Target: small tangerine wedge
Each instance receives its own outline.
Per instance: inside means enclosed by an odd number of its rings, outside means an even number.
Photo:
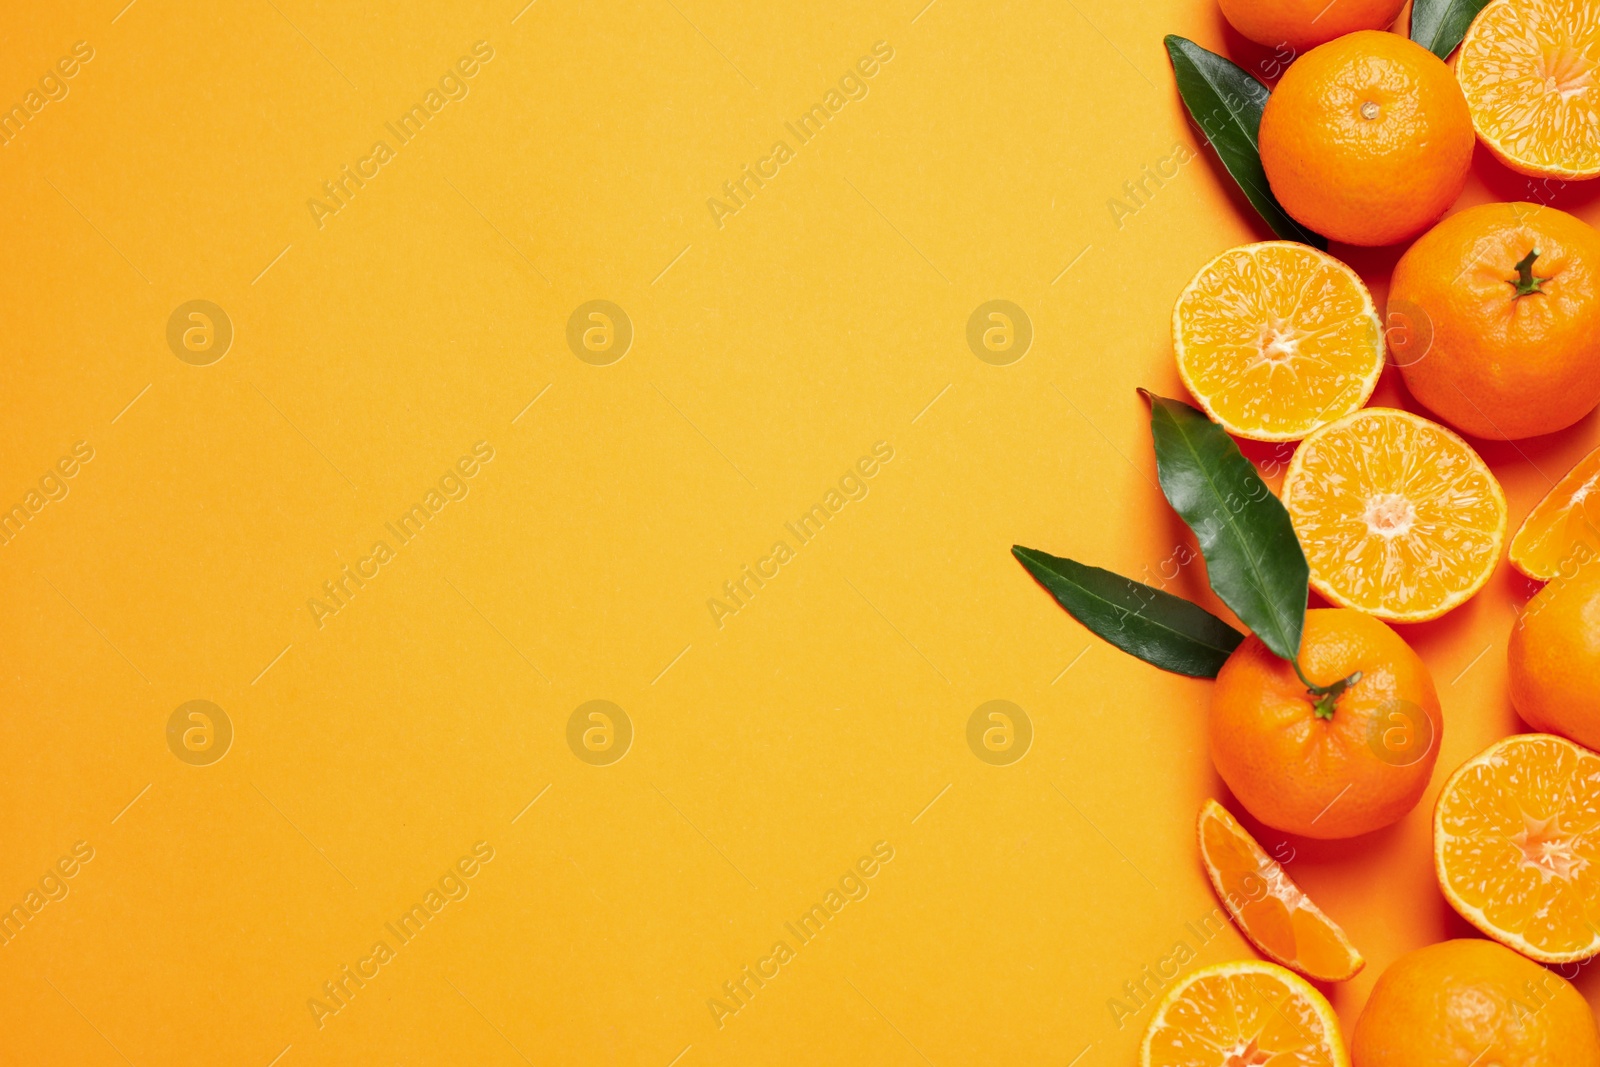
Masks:
[[[1600,952],[1600,755],[1552,734],[1521,734],[1505,738],[1462,764],[1444,784],[1433,816],[1435,870],[1443,893],[1457,912],[1486,935],[1544,964],[1574,962]]]
[[[1204,411],[1233,435],[1260,441],[1297,441],[1316,428],[1359,409],[1370,398],[1384,366],[1384,337],[1373,298],[1358,275],[1338,259],[1304,244],[1272,240],[1228,250],[1207,263],[1186,286],[1173,312],[1173,341],[1179,374]]]
[[[1296,1067],[1347,1067],[1350,1063],[1336,1017],[1326,998],[1304,979],[1277,964],[1258,961],[1240,961],[1204,967],[1183,978],[1162,1000],[1153,1015],[1141,1047],[1140,1067],[1237,1067],[1274,1064]]]
[[[1477,15],[1463,42],[1455,69],[1479,140],[1505,165],[1524,175],[1580,181],[1600,176],[1600,9],[1590,0],[1494,0]]]
[[[1309,434],[1297,451],[1283,482],[1282,498],[1307,556],[1312,586],[1331,602],[1399,623],[1435,619],[1471,598],[1486,584],[1497,564],[1507,531],[1507,505],[1501,486],[1479,455],[1459,435],[1425,418],[1395,409],[1367,408]]]
[[[1216,893],[1249,941],[1269,959],[1317,981],[1338,982],[1347,980],[1359,972],[1366,962],[1339,926],[1327,917],[1218,801],[1210,798],[1202,807],[1197,824],[1202,861]]]
[[[1549,581],[1569,571],[1576,560],[1600,557],[1600,447],[1578,462],[1532,510],[1512,538],[1509,553],[1512,564],[1525,575],[1536,580]]]

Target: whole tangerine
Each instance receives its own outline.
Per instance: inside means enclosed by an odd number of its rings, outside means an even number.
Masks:
[[[1306,613],[1299,658],[1302,681],[1293,664],[1276,656],[1254,635],[1242,643],[1225,662],[1214,686],[1209,723],[1210,750],[1217,771],[1242,805],[1260,822],[1282,831],[1317,838],[1346,838],[1394,823],[1414,807],[1425,789],[1438,753],[1442,724],[1438,699],[1428,667],[1403,639],[1381,621],[1350,609],[1312,609]]]
[[[1490,940],[1458,939],[1429,945],[1401,956],[1380,975],[1357,1022],[1350,1047],[1353,1067],[1459,1067],[1468,1063],[1515,1067],[1596,1067],[1600,1064],[1600,1035],[1585,999],[1565,978]]]
[[[1357,30],[1382,30],[1393,24],[1406,0],[1343,0],[1332,5],[1325,0],[1220,0],[1221,10],[1228,22],[1242,35],[1259,44],[1302,52]]]
[[[1390,348],[1412,395],[1439,416],[1470,435],[1496,439],[1516,439],[1554,432],[1576,423],[1600,402],[1600,231],[1560,209],[1529,203],[1484,204],[1455,214],[1425,234],[1399,259],[1391,280],[1387,322]]]
[[[1509,681],[1512,701],[1519,715],[1538,731],[1560,734],[1592,749],[1600,749],[1600,656],[1600,566],[1592,562],[1575,568],[1571,575],[1559,575],[1534,597],[1512,631],[1508,652]]]
[[[1311,50],[1291,65],[1266,103],[1259,129],[1259,152],[1271,189],[1290,217],[1333,240],[1364,246],[1388,245],[1413,237],[1443,216],[1464,189],[1476,140],[1465,98],[1448,66],[1427,49],[1393,33],[1358,30]]]

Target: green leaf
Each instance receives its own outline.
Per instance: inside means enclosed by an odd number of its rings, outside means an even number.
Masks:
[[[1308,596],[1309,567],[1287,511],[1223,428],[1189,405],[1143,392],[1151,407],[1151,424],[1161,486],[1169,502],[1195,533],[1207,566],[1208,582],[1224,603],[1276,654],[1289,661],[1298,655]]]
[[[1284,239],[1298,241],[1326,250],[1327,240],[1300,225],[1287,214],[1272,193],[1260,159],[1258,133],[1262,113],[1270,91],[1244,69],[1180,36],[1168,35],[1165,40],[1181,96],[1189,112],[1235,181],[1275,234]]]
[[[1198,677],[1215,677],[1232,651],[1245,639],[1243,634],[1219,618],[1192,602],[1104,570],[1016,545],[1011,552],[1064,609],[1096,635],[1128,653],[1168,671]]]
[[[1489,0],[1414,0],[1411,16],[1411,39],[1446,60],[1463,39],[1474,18],[1487,4]]]

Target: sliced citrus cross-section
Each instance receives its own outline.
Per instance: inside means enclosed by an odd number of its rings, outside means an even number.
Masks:
[[[1173,340],[1178,369],[1186,387],[1210,416],[1232,434],[1259,441],[1299,440],[1316,428],[1360,408],[1372,394],[1384,365],[1384,341],[1375,305],[1365,285],[1353,270],[1328,254],[1295,242],[1275,241],[1242,246],[1220,254],[1200,270],[1181,294],[1173,313]]]
[[[1470,598],[1487,582],[1497,564],[1507,529],[1507,505],[1500,485],[1478,454],[1457,434],[1420,416],[1394,409],[1372,408],[1354,413],[1313,433],[1299,447],[1283,483],[1282,497],[1308,559],[1311,584],[1333,603],[1399,622],[1418,622],[1438,617]]]
[[[1345,981],[1359,972],[1366,962],[1339,926],[1327,917],[1218,801],[1210,799],[1202,806],[1197,825],[1202,860],[1215,892],[1250,942],[1270,959],[1316,980],[1331,982]]]
[[[1600,449],[1596,449],[1579,461],[1529,514],[1512,539],[1509,553],[1512,564],[1530,578],[1548,581],[1563,573],[1570,573],[1580,562],[1600,556]]]
[[[1600,9],[1590,0],[1494,0],[1478,14],[1463,42],[1456,69],[1478,137],[1506,166],[1525,175],[1573,180],[1600,177]]]
[[[1159,1004],[1147,1029],[1141,1049],[1141,1067],[1255,1067],[1272,1063],[1296,1067],[1348,1067],[1349,1061],[1335,1015],[1326,999],[1308,981],[1275,964],[1257,961],[1218,964],[1200,969],[1183,978]]]
[[[1443,786],[1434,817],[1434,859],[1440,887],[1455,910],[1485,934],[1535,960],[1547,963],[1570,962],[1600,954],[1600,815],[1600,755],[1551,734],[1519,734],[1501,740],[1463,764]]]

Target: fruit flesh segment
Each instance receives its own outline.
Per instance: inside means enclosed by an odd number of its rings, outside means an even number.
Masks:
[[[1185,293],[1177,314],[1180,343],[1180,368],[1191,391],[1220,423],[1240,434],[1267,440],[1295,440],[1321,425],[1358,408],[1370,394],[1383,362],[1379,322],[1362,282],[1336,261],[1302,245],[1268,243],[1231,250],[1208,265]]]
[[[1531,512],[1513,539],[1510,554],[1512,562],[1529,577],[1548,581],[1563,573],[1570,574],[1583,562],[1600,557],[1600,449],[1596,449],[1579,462]]]
[[[1447,789],[1438,814],[1438,860],[1449,891],[1468,909],[1464,916],[1493,936],[1500,936],[1537,960],[1577,959],[1600,951],[1600,936],[1595,927],[1600,910],[1600,757],[1562,740],[1545,735],[1523,735],[1469,763]]]
[[[1458,69],[1480,135],[1510,162],[1537,173],[1589,178],[1600,172],[1600,8],[1588,0],[1514,0],[1486,10],[1464,48]]]
[[[1355,975],[1364,962],[1340,929],[1326,917],[1221,805],[1211,800],[1201,812],[1201,842],[1203,857],[1216,890],[1249,939],[1272,959],[1320,981],[1343,981]]]
[[[1388,619],[1432,618],[1479,588],[1498,557],[1505,505],[1492,476],[1466,444],[1432,423],[1403,413],[1370,408],[1303,445],[1288,505],[1310,565],[1314,586],[1337,603]]]
[[[1206,975],[1193,981],[1178,999],[1170,1004],[1151,1035],[1148,1064],[1152,1067],[1255,1067],[1271,1063],[1275,1067],[1331,1067],[1335,1061],[1329,1050],[1330,1035],[1311,1003],[1273,974],[1245,973]]]

